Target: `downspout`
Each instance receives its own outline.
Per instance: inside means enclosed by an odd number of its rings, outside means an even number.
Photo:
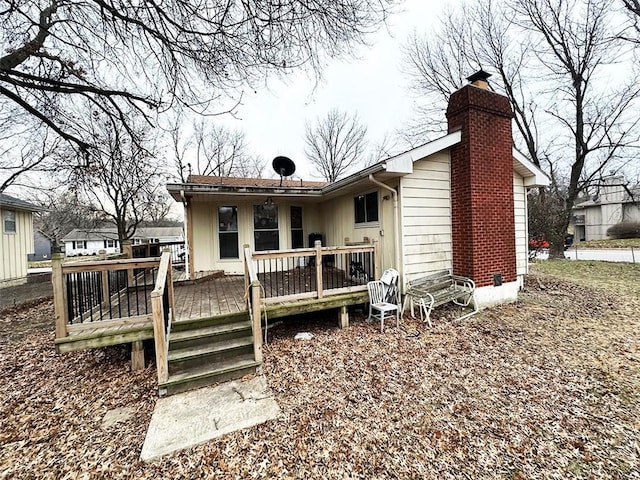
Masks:
[[[374,178],[373,174],[369,174],[368,179],[373,183],[378,186],[391,192],[393,198],[394,218],[394,227],[395,233],[394,237],[395,247],[395,257],[396,269],[404,271],[401,267],[400,238],[400,223],[399,218],[398,199],[398,195],[396,190],[379,181]]]
[[[190,259],[189,250],[190,252],[189,245],[190,241],[188,233],[189,232],[188,225],[187,204],[187,200],[185,195],[184,190],[180,190],[180,194],[184,208],[184,222],[185,254],[185,269],[186,279],[190,281],[190,274],[189,263]]]

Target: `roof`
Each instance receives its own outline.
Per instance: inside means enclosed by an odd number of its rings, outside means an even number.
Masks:
[[[188,183],[234,187],[243,187],[276,188],[284,187],[289,188],[310,188],[315,189],[320,188],[328,184],[327,182],[311,181],[295,180],[277,179],[249,178],[191,175],[186,183]]]
[[[0,207],[7,207],[12,209],[19,210],[34,212],[45,211],[44,207],[37,206],[30,203],[8,195],[0,192]]]
[[[116,228],[101,228],[99,229],[75,229],[70,232],[62,239],[63,241],[86,240],[117,240],[118,237]],[[133,238],[146,239],[153,238],[172,237],[183,238],[183,231],[182,227],[138,227]]]
[[[363,182],[370,182],[369,175],[380,174],[380,178],[398,177],[412,173],[414,163],[436,153],[446,150],[459,143],[462,136],[461,131],[457,130],[402,153],[388,158],[351,175],[332,183],[322,182],[283,180],[281,185],[280,179],[265,179],[203,176],[197,175],[190,176],[187,183],[168,184],[167,189],[174,199],[185,202],[184,194],[223,195],[227,194],[297,196],[325,198],[347,188],[351,188]],[[549,177],[514,147],[513,152],[513,169],[522,176],[527,187],[544,186],[550,184]]]

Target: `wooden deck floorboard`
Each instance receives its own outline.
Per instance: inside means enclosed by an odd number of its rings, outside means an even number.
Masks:
[[[244,288],[244,278],[240,276],[224,276],[219,278],[213,278],[189,284],[175,284],[174,289],[174,306],[176,319],[181,320],[201,318],[230,313],[234,313],[247,310],[246,304],[243,300]]]

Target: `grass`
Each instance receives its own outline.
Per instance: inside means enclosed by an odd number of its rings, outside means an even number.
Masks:
[[[43,260],[41,261],[29,261],[28,264],[28,268],[40,268],[51,267],[51,260]]]
[[[574,243],[574,245],[570,248],[573,248],[577,245],[578,248],[617,248],[615,249],[622,248],[636,248],[640,249],[640,238],[634,238],[632,239],[617,239],[595,240]]]
[[[640,263],[633,264],[629,263],[580,260],[576,261],[556,260],[543,261],[532,265],[533,270],[565,279],[584,286],[600,288],[615,294],[623,293],[640,298]]]

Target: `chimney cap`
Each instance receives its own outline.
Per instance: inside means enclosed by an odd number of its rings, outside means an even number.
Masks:
[[[482,69],[479,70],[468,77],[467,76],[467,80],[471,83],[475,82],[479,80],[482,81],[487,82],[488,78],[492,76],[493,75],[487,72]]]

